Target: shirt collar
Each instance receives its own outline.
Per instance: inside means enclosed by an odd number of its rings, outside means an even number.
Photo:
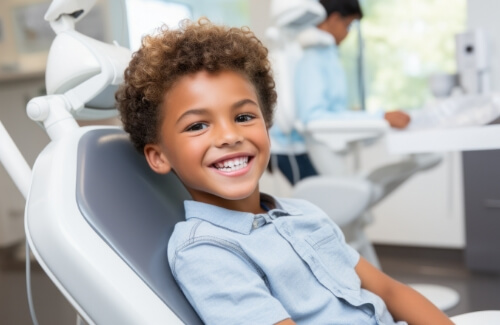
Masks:
[[[305,29],[298,34],[297,39],[302,48],[321,46],[336,46],[335,38],[331,34],[324,31],[315,27],[311,27]]]
[[[248,235],[252,230],[254,220],[258,215],[252,213],[236,211],[201,202],[190,200],[185,200],[184,204],[186,219],[187,220],[194,218],[200,219],[229,230]],[[302,215],[302,211],[286,204],[271,196],[263,193],[261,193],[261,202],[267,205],[270,202],[274,202],[275,208],[267,212],[268,215],[277,216],[293,216]]]

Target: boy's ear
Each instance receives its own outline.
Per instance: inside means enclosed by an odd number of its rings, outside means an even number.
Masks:
[[[167,158],[161,150],[158,144],[147,144],[144,148],[144,154],[147,161],[151,169],[157,173],[161,174],[165,174],[171,171],[171,166]]]

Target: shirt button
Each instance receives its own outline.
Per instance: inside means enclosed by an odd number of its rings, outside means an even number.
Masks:
[[[258,228],[258,221],[256,220],[254,220],[252,224],[253,228],[254,229]]]

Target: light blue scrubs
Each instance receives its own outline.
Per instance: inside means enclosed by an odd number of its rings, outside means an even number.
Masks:
[[[324,34],[322,38],[330,38],[332,43],[314,46],[304,47],[302,56],[297,65],[295,72],[294,85],[296,112],[297,118],[305,125],[311,120],[340,119],[383,119],[383,112],[373,114],[361,111],[352,111],[348,109],[347,84],[345,73],[341,63],[338,48],[332,36],[324,31],[318,30],[316,31]],[[283,153],[285,148],[296,148],[305,147],[305,139],[295,130],[289,135],[283,134],[275,123],[270,132],[274,144],[277,148],[272,153]],[[299,154],[304,152],[293,152]]]

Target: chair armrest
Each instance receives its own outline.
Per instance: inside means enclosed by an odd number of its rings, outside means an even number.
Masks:
[[[340,227],[344,227],[363,215],[370,205],[377,189],[367,180],[355,177],[341,177],[319,176],[314,176],[306,178],[295,185],[292,194],[293,197],[307,200],[318,206]]]

